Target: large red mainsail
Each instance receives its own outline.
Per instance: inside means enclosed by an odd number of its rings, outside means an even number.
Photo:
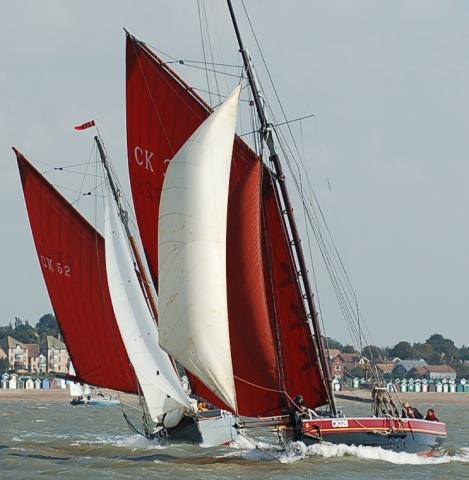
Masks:
[[[268,169],[262,166],[260,158],[240,139],[236,138],[234,143],[228,209],[227,248],[228,307],[233,366],[239,414],[250,416],[276,415],[288,406],[288,398],[301,392],[307,405],[315,407],[326,403],[327,394],[319,374],[319,369],[301,295],[294,271],[288,240],[272,185],[264,179],[269,176]],[[186,140],[210,113],[210,107],[144,44],[128,34],[126,47],[127,97],[127,137],[129,170],[134,206],[142,241],[153,279],[156,286],[158,273],[157,254],[158,237],[157,227],[159,204],[164,176],[168,163]],[[219,406],[221,402],[196,379],[192,377],[192,383],[198,393]]]
[[[55,313],[78,378],[82,381],[94,385],[131,393],[138,393],[137,382],[121,338],[114,315],[107,283],[105,265],[104,240],[99,234],[70,204],[30,163],[18,150],[14,149],[16,154],[28,213],[34,240],[42,272]]]

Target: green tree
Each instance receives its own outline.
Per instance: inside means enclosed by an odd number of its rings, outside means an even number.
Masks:
[[[438,363],[440,356],[434,349],[430,343],[424,342],[426,343],[414,343],[413,346],[416,352],[415,358],[420,358],[424,359],[427,363],[432,364]]]
[[[397,357],[401,359],[401,360],[415,358],[417,353],[410,343],[406,341],[401,341],[393,347],[389,352],[389,355],[394,358]]]
[[[355,348],[351,345],[347,344],[348,345],[345,345],[343,349],[343,353],[351,354],[356,353],[356,352]]]
[[[23,323],[21,319],[15,316],[15,327],[12,336],[17,340],[24,343],[34,343],[38,341],[38,337],[34,328],[29,323],[27,320]]]
[[[383,358],[384,358],[383,350],[379,347],[374,345],[368,345],[363,348],[363,355],[370,360],[374,361],[378,361]]]
[[[58,337],[59,333],[60,333],[56,318],[54,315],[49,313],[42,316],[37,323],[35,328],[38,336],[41,337],[49,335],[56,337]]]
[[[341,351],[343,351],[343,345],[338,341],[329,337],[327,337],[327,344],[329,349],[337,349]]]
[[[11,321],[8,326],[4,326],[0,327],[0,338],[3,338],[7,336],[13,336],[14,332],[13,325],[12,327]]]
[[[440,359],[440,363],[450,363],[459,359],[459,350],[455,346],[453,341],[449,338],[445,338],[440,334],[433,334],[427,339],[426,343],[431,344],[435,352],[439,354]]]
[[[463,360],[469,361],[469,347],[462,345],[462,346],[459,350],[460,359]]]
[[[463,363],[457,362],[452,365],[456,372],[457,378],[464,378],[469,379],[469,365]]]

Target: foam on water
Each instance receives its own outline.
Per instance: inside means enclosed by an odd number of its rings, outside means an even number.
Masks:
[[[463,448],[458,450],[453,454],[443,454],[439,456],[422,456],[415,454],[403,452],[396,452],[378,447],[345,445],[346,444],[337,444],[323,443],[307,446],[301,442],[292,442],[278,459],[283,463],[291,463],[312,456],[321,456],[326,458],[351,456],[368,460],[375,460],[404,465],[421,465],[440,464],[454,462],[469,462],[469,448]]]
[[[265,449],[275,449],[275,446],[263,441],[254,439],[246,435],[239,435],[236,439],[229,444],[229,448],[237,450],[244,450]]]
[[[140,435],[136,434],[134,435],[115,435],[117,436],[105,435],[90,436],[75,441],[72,445],[91,445],[104,446],[108,445],[116,447],[128,449],[132,451],[142,449],[142,450],[163,449],[166,447],[160,444],[157,440],[150,440]]]

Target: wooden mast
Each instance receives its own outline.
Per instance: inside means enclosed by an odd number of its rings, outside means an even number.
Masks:
[[[314,300],[314,295],[310,283],[300,237],[294,216],[292,206],[286,184],[285,177],[278,153],[277,153],[272,131],[272,125],[268,123],[264,107],[250,57],[244,46],[235,15],[231,0],[227,0],[231,18],[237,38],[240,51],[253,96],[260,123],[260,139],[265,142],[269,150],[269,159],[274,168],[274,177],[277,187],[280,192],[284,208],[282,213],[285,227],[289,227],[291,235],[291,244],[296,257],[299,269],[298,274],[298,281],[302,287],[308,310],[307,316],[311,321],[313,329],[316,349],[322,372],[322,376],[332,414],[336,415],[336,409],[335,400],[332,388],[332,380],[329,367],[329,362],[325,346],[325,340],[320,327],[318,312]]]
[[[105,171],[114,197],[118,208],[118,213],[124,227],[133,255],[136,265],[136,272],[143,292],[155,322],[158,322],[158,308],[154,291],[145,269],[135,238],[130,231],[128,213],[122,206],[121,198],[121,194],[113,179],[109,166],[102,142],[98,136],[95,136],[94,139],[96,143],[100,156]]]

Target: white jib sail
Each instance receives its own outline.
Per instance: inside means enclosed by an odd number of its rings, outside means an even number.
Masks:
[[[128,355],[137,376],[147,407],[152,418],[156,419],[166,412],[186,406],[190,406],[187,396],[184,392],[176,373],[167,354],[160,347],[158,341],[158,330],[148,308],[137,278],[132,259],[117,212],[115,204],[111,197],[110,188],[107,184],[105,203],[105,244],[107,276],[112,303],[118,326]]]
[[[159,269],[160,345],[189,371],[193,373],[227,404],[236,411],[236,401],[229,335],[227,301],[226,260],[227,208],[231,161],[240,91],[239,86],[221,106],[211,114],[186,142],[169,164],[164,180],[159,213]]]

